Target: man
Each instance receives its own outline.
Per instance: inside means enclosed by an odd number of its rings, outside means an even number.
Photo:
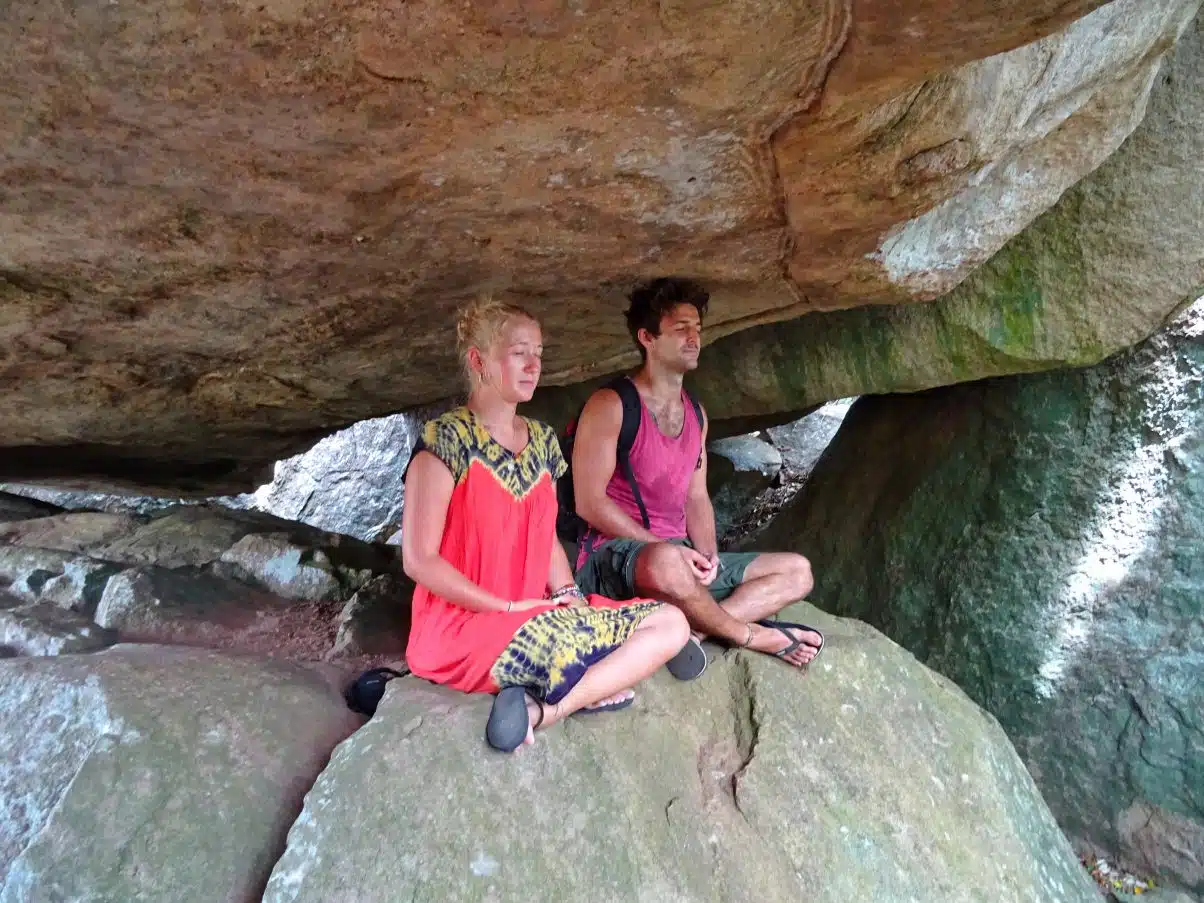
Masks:
[[[722,642],[777,656],[798,668],[809,663],[822,649],[823,635],[810,627],[766,620],[787,605],[804,598],[814,585],[808,560],[792,553],[744,554],[718,552],[714,514],[706,484],[707,415],[683,390],[683,376],[698,366],[702,323],[710,296],[700,286],[682,279],[660,279],[634,292],[626,315],[628,328],[644,359],[641,367],[630,379],[639,395],[639,426],[628,455],[634,488],[619,463],[617,447],[625,413],[621,391],[629,396],[628,410],[634,412],[634,396],[626,385],[598,390],[588,401],[578,419],[573,446],[573,481],[577,514],[590,526],[579,546],[577,581],[583,591],[620,599],[642,597],[670,601],[684,611],[697,637],[670,669],[684,680],[700,675],[707,661],[696,641],[708,635]]]

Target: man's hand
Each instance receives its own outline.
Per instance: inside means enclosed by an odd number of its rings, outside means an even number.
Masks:
[[[695,549],[683,546],[681,550],[696,579],[704,586],[709,586],[717,575],[719,567],[718,555],[714,553],[707,555]]]

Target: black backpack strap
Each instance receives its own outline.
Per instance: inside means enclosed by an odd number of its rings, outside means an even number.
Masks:
[[[629,485],[640,513],[643,527],[649,530],[650,520],[630,460],[630,453],[638,433],[642,416],[642,403],[637,389],[628,377],[624,376],[614,380],[607,386],[619,395],[622,405],[622,421],[616,449],[616,463]]]
[[[701,435],[705,423],[702,408],[700,403],[687,390],[686,396],[689,400],[695,412]],[[700,450],[699,460],[696,467],[701,467],[702,459],[702,455],[705,454],[705,447]]]

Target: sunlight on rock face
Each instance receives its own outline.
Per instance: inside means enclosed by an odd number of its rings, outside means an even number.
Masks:
[[[1056,641],[1047,648],[1035,690],[1043,698],[1051,698],[1077,651],[1086,645],[1097,605],[1122,584],[1134,566],[1143,559],[1159,532],[1160,520],[1169,497],[1166,491],[1170,468],[1175,466],[1175,449],[1192,436],[1192,424],[1187,421],[1174,422],[1164,417],[1151,417],[1149,422],[1162,424],[1164,432],[1146,444],[1134,444],[1131,457],[1098,506],[1095,523],[1083,534],[1084,551],[1068,574],[1054,607],[1060,612],[1061,628]],[[1198,404],[1200,387],[1190,374],[1175,368],[1172,361],[1159,361],[1146,376],[1149,381],[1143,387],[1144,402],[1151,413],[1192,409],[1193,396]],[[1184,332],[1190,338],[1204,336],[1204,298],[1198,299],[1183,315]]]

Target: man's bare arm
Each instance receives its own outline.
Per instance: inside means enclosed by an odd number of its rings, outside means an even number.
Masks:
[[[574,442],[572,470],[577,513],[598,532],[618,538],[631,538],[649,542],[660,541],[657,537],[625,513],[605,492],[617,465],[617,444],[622,422],[622,403],[615,390],[603,389],[595,393],[587,402],[580,417]]]

